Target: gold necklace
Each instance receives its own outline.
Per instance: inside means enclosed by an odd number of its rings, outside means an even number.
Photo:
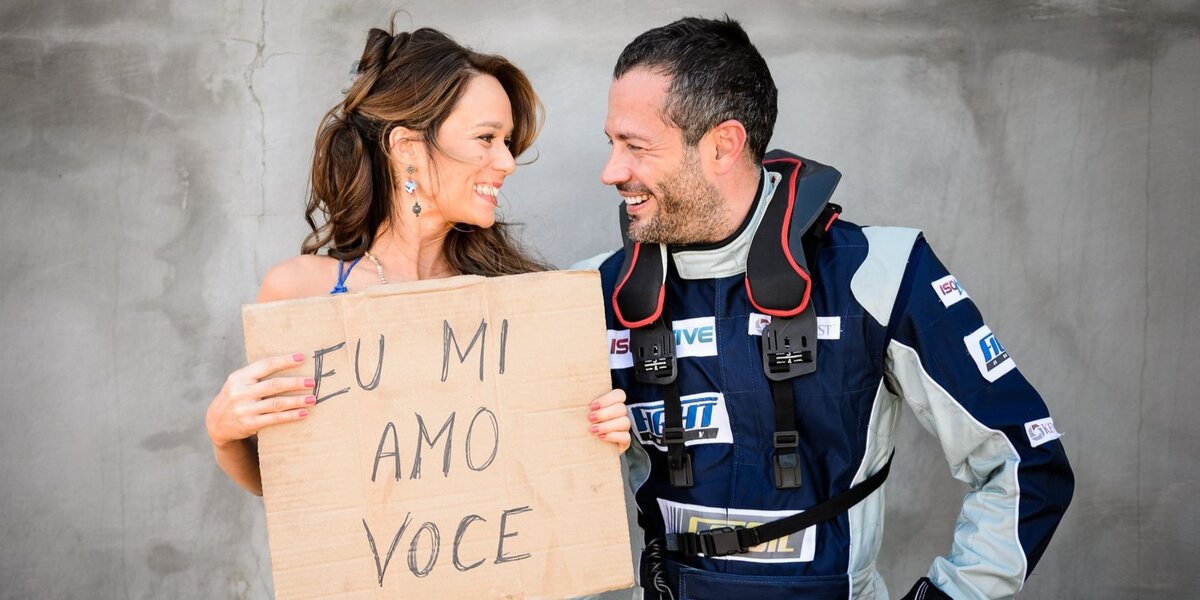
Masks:
[[[379,260],[373,255],[368,251],[364,253],[368,260],[372,262],[376,269],[379,278],[382,284],[388,284],[388,282],[384,275],[383,268]]]

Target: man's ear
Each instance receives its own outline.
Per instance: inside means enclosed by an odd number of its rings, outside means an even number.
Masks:
[[[744,125],[735,119],[730,119],[717,124],[705,136],[710,138],[710,157],[713,170],[719,175],[727,173],[745,160],[748,152],[747,141],[747,135]]]

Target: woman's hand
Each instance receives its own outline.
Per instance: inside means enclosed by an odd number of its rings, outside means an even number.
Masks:
[[[613,389],[592,401],[590,408],[589,419],[592,423],[590,431],[601,440],[615,444],[620,452],[624,452],[631,445],[631,422],[624,407],[625,394],[622,390]]]
[[[266,377],[304,362],[305,354],[294,354],[270,357],[254,362],[230,374],[220,392],[211,402],[206,415],[206,427],[213,444],[218,450],[255,435],[262,428],[272,425],[300,420],[307,416],[307,408],[315,404],[315,397],[309,393],[314,386],[314,379],[302,377]],[[288,395],[294,392],[307,392],[299,395]]]

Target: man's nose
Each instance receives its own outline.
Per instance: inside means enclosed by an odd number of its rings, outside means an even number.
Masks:
[[[628,181],[631,175],[630,170],[619,158],[614,148],[599,177],[604,185],[616,185]]]

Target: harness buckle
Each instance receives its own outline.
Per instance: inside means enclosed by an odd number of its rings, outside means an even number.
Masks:
[[[783,448],[794,448],[798,446],[799,435],[797,431],[776,431],[774,434],[774,448],[778,449]]]
[[[668,447],[667,460],[670,483],[673,487],[682,487],[689,488],[694,486],[692,462],[691,456],[684,445],[684,428],[666,427],[663,433],[663,444]]]
[[[668,461],[677,463],[674,465],[669,465],[669,473],[670,485],[674,487],[689,488],[694,485],[692,463],[691,455],[685,451],[681,455],[681,461]]]
[[[814,372],[816,368],[817,326],[815,311],[810,301],[807,308],[794,318],[774,317],[764,328],[762,334],[762,356],[765,375],[771,380],[782,381]]]
[[[773,458],[776,489],[791,489],[801,487],[802,479],[798,452],[795,450],[798,446],[799,435],[797,431],[776,431],[774,435],[774,445],[776,452]]]
[[[730,527],[726,526],[709,530],[698,534],[698,551],[709,557],[727,556],[746,552],[757,543],[747,543],[752,540],[743,540],[742,532],[747,532],[746,537],[757,537],[749,529],[742,527]]]
[[[776,453],[773,458],[774,466],[775,483],[777,489],[792,489],[801,487],[802,480],[799,457],[798,453],[793,451],[785,453]]]
[[[670,446],[674,444],[678,444],[682,445],[684,443],[685,429],[681,427],[664,427],[663,432],[663,444],[666,446]]]
[[[630,350],[633,354],[634,378],[640,383],[656,385],[665,385],[675,381],[677,374],[677,366],[673,331],[660,319],[650,327],[630,330]]]

